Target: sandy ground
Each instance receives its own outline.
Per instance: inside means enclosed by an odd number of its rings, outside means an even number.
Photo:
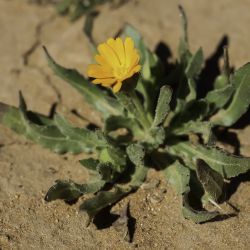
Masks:
[[[0,125],[0,249],[167,249],[249,249],[250,243],[250,183],[246,181],[240,184],[237,190],[228,201],[240,210],[239,215],[220,222],[212,222],[201,225],[197,225],[183,218],[180,209],[180,199],[168,184],[163,181],[158,173],[152,172],[148,178],[149,188],[141,189],[118,204],[114,209],[119,210],[126,202],[130,201],[131,215],[137,220],[133,243],[127,243],[113,227],[97,230],[94,225],[85,228],[86,215],[78,213],[79,203],[69,206],[60,201],[45,203],[43,199],[45,193],[55,179],[72,179],[79,182],[85,182],[87,174],[77,161],[82,156],[59,156],[28,141]],[[65,113],[77,122],[77,118],[70,114],[70,110],[75,109],[81,114],[88,114],[91,119],[98,119],[95,113],[91,111],[83,101],[80,95],[52,74],[46,64],[41,45],[46,45],[50,52],[57,61],[69,67],[74,67],[85,73],[87,64],[91,62],[91,54],[87,40],[81,32],[83,21],[82,19],[73,24],[65,18],[56,16],[52,7],[39,7],[29,4],[24,0],[0,0],[0,81],[0,101],[13,105],[18,105],[17,93],[21,89],[30,109],[47,115],[52,104],[57,102],[59,111]],[[237,67],[250,60],[250,36],[248,30],[250,19],[249,10],[250,0],[224,0],[198,1],[182,1],[188,15],[190,28],[190,43],[193,51],[203,46],[206,58],[212,54],[223,35],[227,34],[229,38],[231,63]],[[100,42],[115,34],[124,23],[129,22],[140,30],[150,48],[154,49],[159,40],[167,43],[175,55],[180,29],[176,0],[142,0],[132,1],[115,11],[105,6],[96,21],[93,36]],[[250,157],[250,126],[239,132],[242,154]],[[223,209],[229,209],[226,204],[222,204]],[[160,180],[160,185],[153,184]]]

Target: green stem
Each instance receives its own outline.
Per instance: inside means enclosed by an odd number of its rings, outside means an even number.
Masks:
[[[151,124],[141,103],[137,95],[134,90],[131,90],[129,93],[130,96],[132,100],[133,101],[138,113],[139,120],[141,124],[145,129],[146,130],[148,130],[151,126]]]

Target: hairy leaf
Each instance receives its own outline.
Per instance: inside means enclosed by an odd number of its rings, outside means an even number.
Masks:
[[[171,122],[170,126],[173,128],[178,127],[183,124],[188,122],[191,120],[195,121],[199,121],[203,120],[206,116],[209,110],[209,108],[208,104],[205,99],[201,99],[199,100],[193,100],[189,102],[184,106],[183,110],[175,115],[175,116],[171,121]]]
[[[223,109],[213,116],[211,120],[214,124],[219,125],[230,126],[234,124],[248,109],[250,102],[250,63],[248,63],[236,71],[232,78],[232,83],[235,89],[235,92],[232,98],[232,100],[226,109]]]
[[[85,211],[86,211],[89,217],[89,220],[93,219],[96,214],[106,207],[107,207],[117,202],[122,198],[127,195],[130,191],[125,191],[120,188],[116,188],[116,190],[114,191],[101,191],[96,195],[93,197],[84,201],[82,205],[80,206],[80,210]]]
[[[134,165],[135,163],[135,166],[140,166],[144,165],[145,150],[142,145],[138,144],[132,144],[128,146],[126,150],[127,153],[129,158]]]
[[[165,85],[160,89],[160,93],[159,95],[157,104],[155,114],[153,125],[155,127],[162,125],[166,118],[170,110],[170,106],[169,104],[171,100],[172,95],[172,91],[169,86]]]
[[[48,191],[45,197],[45,200],[49,202],[58,199],[62,199],[67,202],[75,201],[76,200],[81,196],[84,194],[89,193],[94,193],[101,189],[105,183],[106,182],[100,181],[95,183],[85,184],[79,184],[75,183],[72,181],[65,181],[57,180],[55,185],[52,186]]]
[[[210,122],[202,121],[190,121],[180,125],[180,126],[175,128],[170,132],[176,135],[187,135],[191,133],[194,133],[201,134],[205,142],[206,143],[207,143],[212,132],[211,130],[212,126]]]
[[[19,134],[24,134],[25,132],[25,127],[21,119],[21,114],[22,116],[20,109],[0,102],[0,123],[10,128]],[[27,116],[32,122],[37,124],[39,125],[43,125],[47,126],[54,125],[54,120],[50,119],[43,115],[33,112],[27,111]]]
[[[183,205],[182,210],[183,216],[187,219],[189,219],[196,223],[200,223],[208,221],[213,219],[219,216],[220,214],[217,212],[211,212],[203,210],[201,210],[201,211],[193,209],[189,203],[188,194],[189,193],[185,193],[183,196]]]
[[[185,73],[188,79],[196,79],[199,75],[202,69],[202,67],[204,62],[203,53],[201,48],[199,48],[197,52],[192,56],[188,62],[188,64],[185,70]]]
[[[197,94],[196,93],[196,84],[194,79],[190,78],[187,80],[189,92],[185,99],[188,102],[196,99]]]
[[[93,158],[89,158],[87,159],[83,159],[79,161],[81,165],[90,170],[95,171],[97,170],[97,167],[99,163],[99,160]]]
[[[114,131],[120,128],[125,128],[129,130],[133,135],[137,137],[137,136],[141,137],[144,134],[138,122],[134,119],[128,117],[120,116],[111,116],[105,120],[105,126],[104,130],[108,133],[109,132]]]
[[[174,163],[167,167],[164,171],[164,173],[168,181],[174,188],[178,194],[182,194],[190,191],[189,183],[190,179],[190,170],[184,166],[178,161],[175,161]]]
[[[78,128],[73,126],[64,118],[62,116],[56,115],[55,118],[55,123],[63,135],[72,140],[75,140],[80,142],[85,145],[85,151],[92,151],[96,149],[97,148],[102,148],[107,147],[108,143],[106,139],[103,134],[99,131],[94,132],[84,128]]]
[[[101,177],[101,179],[105,181],[106,182],[112,183],[113,182],[119,177],[119,172],[117,172],[117,168],[111,163],[107,162],[109,163],[99,163],[97,167],[97,169]]]
[[[189,142],[181,142],[169,147],[169,151],[180,157],[182,157],[184,161],[188,161],[192,160],[193,164],[195,164],[197,159],[201,159],[207,163],[210,167],[219,173],[225,178],[230,178],[246,172],[250,170],[250,158],[239,157],[225,152],[220,149],[214,147],[204,146],[199,144],[195,145]]]
[[[182,30],[182,35],[180,39],[178,50],[179,54],[179,59],[181,64],[186,66],[189,59],[191,56],[191,54],[189,50],[188,37],[187,32],[187,28],[188,24],[186,14],[183,8],[179,4],[179,10],[181,18]]]
[[[214,201],[218,201],[218,200],[221,196],[223,191],[224,181],[224,180],[221,174],[215,171],[211,168],[202,160],[198,159],[197,162],[197,166],[196,171],[198,178],[202,185],[207,195]]]
[[[110,163],[114,166],[116,171],[119,173],[121,173],[126,169],[127,165],[127,159],[126,155],[124,151],[118,147],[107,147],[100,152],[99,157],[100,162],[105,163]]]
[[[99,212],[104,208],[108,206],[112,205],[131,192],[139,188],[140,185],[142,184],[146,177],[148,169],[143,165],[140,166],[136,167],[135,167],[133,172],[129,173],[130,175],[130,180],[126,185],[122,185],[116,186],[114,191],[102,191],[98,193],[94,197],[87,200],[80,206],[80,210],[86,211],[88,215],[90,220]]]
[[[223,107],[227,104],[231,97],[235,89],[233,85],[226,85],[225,87],[221,88],[215,89],[209,92],[208,93],[205,98],[206,100],[214,106],[213,109],[218,109]]]
[[[7,112],[3,115],[2,120],[3,124],[9,127],[18,133],[23,135],[29,139],[41,145],[46,148],[48,148],[55,152],[60,153],[67,153],[65,152],[73,153],[90,152],[90,147],[85,142],[75,138],[75,137],[72,138],[67,135],[65,135],[56,127],[55,123],[48,119],[34,113],[27,113],[25,101],[20,93],[20,109],[9,107],[4,111]]]

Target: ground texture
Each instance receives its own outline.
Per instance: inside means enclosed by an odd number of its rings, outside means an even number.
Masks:
[[[118,211],[126,202],[130,201],[131,215],[137,219],[133,243],[127,243],[119,232],[112,227],[98,231],[93,224],[86,228],[86,215],[78,212],[79,203],[70,206],[61,201],[44,203],[44,195],[55,179],[72,179],[79,182],[85,182],[87,174],[77,161],[83,156],[59,156],[18,136],[10,130],[0,126],[0,249],[168,249],[249,249],[250,243],[250,181],[242,182],[228,201],[240,210],[239,215],[219,222],[214,222],[198,225],[184,219],[181,214],[180,207],[181,200],[169,185],[155,172],[150,172],[147,185],[115,206],[114,210]],[[53,103],[58,103],[58,111],[65,114],[77,124],[80,120],[69,112],[75,108],[78,113],[87,116],[92,120],[98,121],[98,115],[91,111],[78,93],[52,74],[47,66],[41,46],[46,45],[53,57],[62,64],[68,67],[74,67],[84,73],[92,57],[86,37],[81,32],[83,23],[82,19],[72,24],[64,17],[58,17],[51,6],[39,7],[24,0],[0,0],[0,37],[0,101],[12,105],[18,105],[18,91],[22,90],[30,109],[47,115]],[[229,36],[231,62],[236,68],[250,60],[250,36],[247,32],[250,21],[249,9],[250,5],[248,0],[233,0],[205,1],[182,1],[188,15],[191,47],[193,51],[203,46],[206,58],[212,55],[224,34]],[[96,21],[94,29],[94,36],[97,41],[101,42],[116,33],[123,24],[128,22],[139,29],[150,48],[154,49],[159,41],[163,41],[169,45],[174,57],[176,56],[177,42],[180,35],[180,22],[175,0],[132,1],[117,10],[105,6]],[[241,144],[240,153],[250,157],[250,126],[238,131]],[[222,204],[222,209],[231,210],[227,204]]]

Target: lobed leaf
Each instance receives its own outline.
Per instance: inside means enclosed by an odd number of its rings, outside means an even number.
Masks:
[[[85,211],[86,211],[88,215],[90,220],[94,218],[96,214],[106,207],[110,206],[117,202],[125,196],[127,195],[131,192],[139,188],[139,187],[143,182],[145,180],[148,169],[144,166],[140,166],[135,168],[130,177],[131,177],[130,182],[129,182],[125,185],[120,185],[115,186],[115,190],[113,191],[101,191],[96,194],[93,198],[88,199],[80,206],[80,210]]]
[[[174,145],[170,146],[169,151],[177,156],[182,157],[184,161],[192,161],[195,166],[195,164],[197,159],[201,159],[206,162],[209,166],[217,172],[221,174],[225,178],[229,178],[237,176],[240,174],[245,173],[250,170],[250,158],[242,157],[235,156],[218,149],[218,148],[206,146],[198,144],[193,144],[189,142],[181,142]]]
[[[84,128],[80,128],[72,126],[66,119],[59,115],[55,115],[55,123],[58,128],[63,135],[72,140],[75,140],[84,144],[85,144],[85,151],[90,152],[96,149],[97,148],[102,148],[107,147],[108,143],[107,139],[104,136],[101,131],[98,131],[98,130],[94,132]]]
[[[54,121],[43,116],[38,114],[27,111],[25,101],[20,93],[20,109],[1,104],[2,114],[0,114],[0,121],[6,126],[12,129],[16,132],[23,135],[29,139],[41,145],[46,148],[48,148],[55,152],[60,153],[65,153],[67,152],[72,153],[91,152],[98,148],[102,147],[106,147],[107,142],[103,136],[99,133],[90,131],[86,129],[74,127],[67,122],[63,117],[57,115]]]

